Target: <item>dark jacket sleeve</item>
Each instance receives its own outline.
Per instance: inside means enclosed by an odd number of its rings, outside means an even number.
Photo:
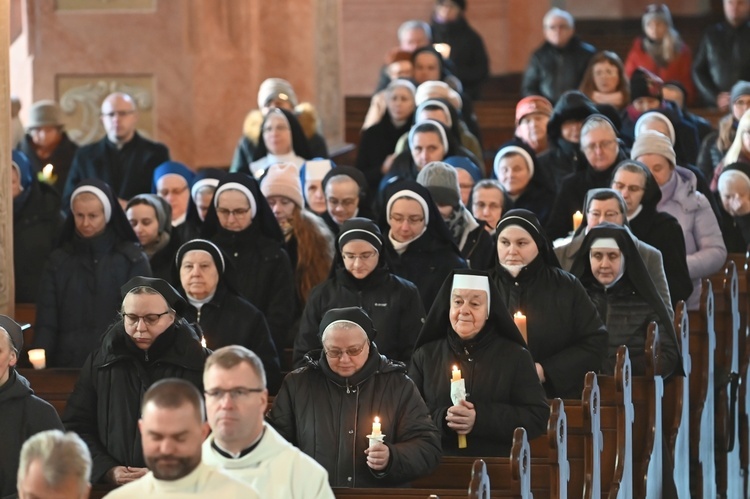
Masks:
[[[293,368],[300,368],[304,363],[304,357],[306,353],[312,350],[320,349],[322,345],[318,336],[318,330],[320,322],[322,319],[322,286],[325,286],[325,282],[317,287],[311,292],[301,317],[298,332],[295,338],[293,353]]]
[[[275,430],[289,442],[295,446],[298,444],[296,436],[297,435],[295,415],[293,405],[294,375],[290,374],[284,380],[278,393],[274,399],[272,410],[266,416],[266,421],[273,426]]]
[[[411,358],[415,343],[426,317],[422,300],[416,287],[411,288],[405,288],[402,294],[401,307],[399,318],[399,322],[402,326],[399,336],[402,340],[401,343],[402,347],[399,359],[403,359],[404,362],[408,364]]]
[[[424,370],[425,363],[430,362],[425,356],[425,350],[420,348],[415,351],[408,371],[410,377],[413,381],[422,398],[426,400],[426,394],[424,390],[425,375]],[[441,435],[447,428],[445,420],[447,409],[451,406],[447,405],[435,407],[430,413],[433,422],[437,428]]]
[[[53,429],[58,429],[62,431],[65,429],[57,412],[53,406],[44,400],[34,396],[28,398],[28,403],[27,414],[29,415],[27,428],[30,430],[30,435],[43,431]]]
[[[295,301],[296,291],[294,287],[294,277],[289,257],[285,251],[280,251],[278,258],[269,259],[264,263],[269,266],[268,274],[274,277],[275,286],[268,288],[269,297],[267,310],[265,310],[265,316],[275,344],[277,352],[283,352],[285,347],[290,329],[297,317]]]
[[[522,96],[537,95],[543,95],[541,89],[541,85],[543,70],[540,63],[539,57],[537,52],[532,54],[526,70],[524,73],[521,88]]]
[[[692,72],[693,79],[700,94],[704,100],[708,105],[715,106],[719,90],[711,75],[708,44],[708,34],[704,34],[694,58]]]
[[[41,277],[39,291],[37,299],[37,312],[35,326],[34,348],[43,348],[50,356],[50,352],[55,352],[58,333],[58,326],[59,322],[57,300],[57,289],[55,275],[55,257],[60,254],[53,252],[53,257],[47,263],[44,271]]]
[[[255,319],[250,329],[252,336],[252,351],[256,353],[262,360],[266,376],[266,384],[270,394],[275,395],[280,387],[282,380],[279,357],[266,321],[262,314],[259,311],[254,317]]]

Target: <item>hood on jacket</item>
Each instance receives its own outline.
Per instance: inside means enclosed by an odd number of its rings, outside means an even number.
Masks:
[[[0,387],[0,407],[2,407],[5,402],[12,400],[21,399],[34,394],[34,393],[27,379],[16,371],[14,367],[9,367],[9,377],[5,384]]]
[[[583,121],[588,117],[599,112],[594,103],[585,95],[581,92],[576,90],[572,90],[564,93],[555,104],[552,115],[547,126],[547,133],[549,142],[552,143],[562,138],[561,132],[562,124],[566,121],[572,120]]]

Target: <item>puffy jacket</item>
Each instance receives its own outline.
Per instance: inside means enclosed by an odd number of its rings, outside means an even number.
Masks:
[[[520,311],[527,317],[528,348],[534,361],[542,365],[546,379],[544,387],[548,397],[580,398],[586,372],[598,370],[606,354],[607,331],[578,279],[559,268],[547,265],[540,256],[526,266],[515,278],[498,264],[490,275],[498,288],[508,311],[511,315]]]
[[[99,347],[89,355],[81,371],[80,377],[68,401],[63,417],[66,429],[78,433],[87,444],[92,455],[93,464],[91,482],[96,483],[102,481],[108,471],[115,466],[145,467],[138,423],[142,398],[148,388],[156,381],[172,377],[187,380],[203,391],[202,377],[204,361],[211,352],[201,346],[194,331],[183,321],[179,320],[157,337],[148,351],[140,350],[125,332],[122,321],[113,324],[105,334]]]
[[[416,478],[427,475],[437,467],[441,454],[438,431],[430,418],[428,410],[415,385],[407,375],[404,364],[389,360],[379,354],[375,345],[371,343],[369,357],[362,368],[350,378],[342,378],[330,370],[322,352],[319,361],[313,361],[310,355],[306,366],[287,375],[267,419],[281,435],[315,460],[327,470],[331,487],[390,487],[401,486]],[[365,452],[375,415],[380,418],[384,440],[390,451],[390,463],[383,472],[376,472],[367,466]]]
[[[115,318],[121,304],[120,287],[134,276],[152,276],[147,257],[135,243],[119,240],[111,229],[107,228],[103,234],[87,239],[76,236],[61,247],[52,252],[41,280],[37,306],[35,348],[44,348],[47,352],[47,366],[52,367],[69,367],[80,368],[88,355],[97,345],[102,335]]]
[[[588,65],[589,61],[596,51],[593,46],[580,40],[577,36],[573,36],[565,47],[559,48],[545,41],[543,45],[533,53],[523,77],[522,86],[522,96],[541,95],[555,103],[565,91],[578,88]]]
[[[718,94],[722,92],[729,92],[734,84],[740,80],[750,80],[750,22],[746,22],[737,28],[732,27],[727,22],[723,21],[708,28],[704,34],[694,58],[693,71],[693,79],[699,92],[708,105],[715,105]]]
[[[372,320],[377,335],[375,339],[381,352],[389,358],[405,362],[410,360],[415,341],[424,321],[425,311],[418,290],[414,284],[389,272],[383,268],[377,268],[363,280],[356,279],[344,268],[338,268],[333,276],[313,289],[310,294],[301,319],[299,332],[295,340],[293,361],[296,368],[306,364],[304,357],[307,352],[322,348],[319,336],[319,326],[324,315],[329,309],[356,306],[363,308]]]
[[[679,54],[670,61],[667,65],[663,66],[656,62],[653,57],[649,54],[644,46],[644,37],[637,37],[634,41],[628,53],[624,64],[626,76],[630,78],[635,70],[642,67],[655,74],[664,81],[677,80],[684,86],[687,93],[686,99],[688,103],[693,103],[695,95],[695,88],[692,79],[692,53],[688,45],[683,43]]]
[[[9,370],[9,378],[0,388],[0,425],[3,429],[3,442],[0,448],[0,497],[5,498],[16,497],[16,474],[18,469],[20,453],[23,443],[31,436],[41,431],[53,429],[63,430],[63,426],[57,413],[50,404],[34,395],[28,381],[12,367]]]

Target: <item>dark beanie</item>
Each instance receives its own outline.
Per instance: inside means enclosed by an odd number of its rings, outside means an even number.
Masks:
[[[127,294],[134,289],[140,287],[147,287],[156,290],[167,302],[171,308],[181,314],[184,310],[186,306],[186,302],[178,292],[166,281],[162,279],[138,276],[131,279],[124,285],[120,289],[123,300]]]
[[[734,104],[741,96],[746,95],[750,95],[750,81],[738,80],[733,86],[731,90],[731,103]]]
[[[662,88],[664,84],[663,80],[653,73],[642,67],[638,67],[633,73],[630,80],[631,98],[631,102],[642,97],[648,97],[655,98],[662,101]]]
[[[12,318],[4,315],[0,315],[0,327],[6,330],[10,337],[13,346],[19,353],[22,349],[23,345],[23,334],[22,329],[19,324],[15,322]]]
[[[345,221],[341,226],[338,239],[338,246],[340,251],[345,244],[353,240],[363,240],[370,244],[380,253],[383,245],[383,239],[382,234],[378,226],[372,221],[366,218],[354,217]]]
[[[374,327],[371,319],[367,313],[360,307],[347,307],[343,308],[330,309],[324,315],[319,327],[319,337],[321,337],[326,329],[332,324],[338,322],[346,322],[355,324],[361,327],[365,332],[369,340],[372,341],[376,335],[376,331]]]

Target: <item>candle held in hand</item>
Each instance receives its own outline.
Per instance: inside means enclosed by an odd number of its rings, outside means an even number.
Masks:
[[[519,310],[513,317],[515,323],[520,332],[524,339],[524,341],[528,343],[527,336],[527,319],[525,315],[524,316]]]
[[[457,381],[461,379],[461,370],[455,365],[453,366],[452,375],[452,381]]]
[[[379,419],[380,418],[376,416],[373,423],[371,435],[374,437],[377,437],[381,435],[381,424]]]
[[[580,211],[576,211],[573,216],[573,221],[574,231],[578,229],[581,224],[583,219],[583,215]]]

